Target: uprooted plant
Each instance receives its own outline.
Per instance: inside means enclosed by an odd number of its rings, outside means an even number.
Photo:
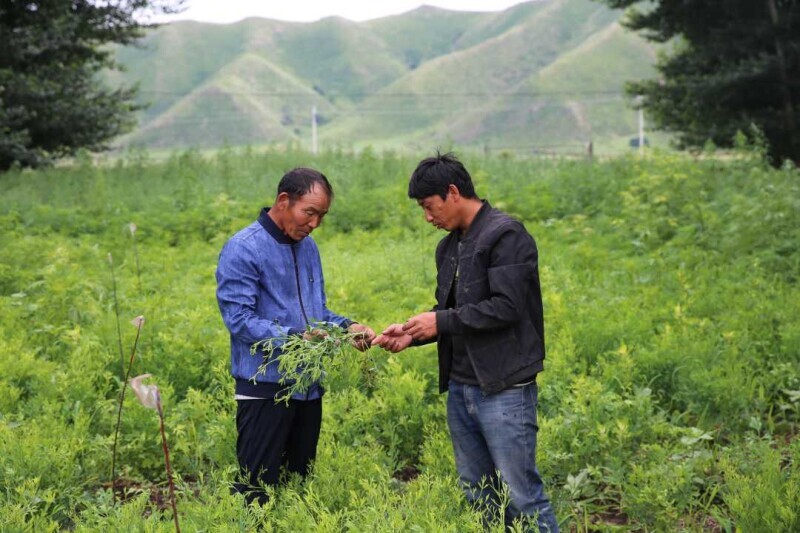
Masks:
[[[281,375],[279,383],[284,386],[276,401],[288,401],[294,394],[304,394],[316,382],[325,383],[326,378],[330,372],[343,364],[349,356],[356,354],[361,358],[360,365],[361,375],[366,388],[373,389],[377,368],[368,348],[362,355],[358,353],[355,346],[364,342],[364,333],[347,330],[329,323],[315,322],[308,325],[303,335],[285,335],[262,340],[252,345],[250,355],[265,354],[264,361],[259,367],[257,375],[266,373],[267,366],[277,361],[279,371]]]

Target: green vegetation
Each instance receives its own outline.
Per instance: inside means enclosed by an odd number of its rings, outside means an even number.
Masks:
[[[350,361],[355,357],[360,359],[364,379],[362,386],[370,390],[374,385],[375,364],[371,357],[356,355],[354,343],[364,342],[364,333],[354,333],[328,323],[312,322],[304,335],[287,335],[262,340],[251,346],[251,355],[261,354],[265,358],[279,357],[278,367],[282,376],[278,382],[285,386],[275,399],[288,402],[295,393],[305,394],[315,382],[327,386],[328,376]],[[258,373],[263,375],[267,370],[266,360],[258,367]]]
[[[233,24],[174,23],[149,33],[140,47],[116,48],[117,59],[128,71],[110,74],[112,83],[140,83],[142,100],[153,105],[140,114],[140,128],[118,141],[121,146],[145,146],[150,148],[217,147],[228,145],[304,142],[311,148],[311,108],[316,105],[319,121],[319,140],[322,146],[357,147],[366,142],[415,150],[447,137],[462,146],[531,152],[535,145],[547,151],[582,152],[590,138],[600,150],[610,153],[610,140],[631,136],[637,129],[636,114],[623,94],[623,81],[652,77],[655,48],[633,33],[622,33],[617,23],[622,14],[592,0],[539,0],[521,3],[502,12],[458,12],[424,6],[404,14],[358,23],[332,17],[312,23],[294,23],[252,18]]]
[[[744,130],[756,140],[760,134],[768,140],[770,160],[779,167],[786,158],[800,163],[800,97],[797,88],[800,84],[800,33],[797,26],[800,19],[800,3],[777,0],[754,2],[747,0],[726,0],[724,7],[710,2],[674,2],[670,0],[598,0],[612,7],[627,10],[623,25],[655,43],[670,43],[666,53],[659,57],[656,66],[659,76],[646,80],[630,80],[625,89],[630,95],[644,97],[641,104],[650,114],[659,128],[676,134],[677,144],[683,148],[703,148],[709,141],[729,148],[736,133]]]
[[[308,481],[277,490],[266,508],[248,507],[228,490],[236,472],[233,386],[228,373],[228,336],[217,311],[213,273],[222,243],[269,202],[282,172],[301,163],[321,168],[336,187],[336,201],[315,237],[321,248],[330,308],[378,329],[428,308],[433,300],[435,244],[442,235],[426,224],[416,204],[405,197],[407,178],[418,159],[393,154],[325,152],[315,159],[305,152],[225,151],[205,156],[189,150],[156,163],[141,151],[100,167],[85,156],[63,168],[10,172],[0,177],[0,478],[0,522],[6,530],[171,531],[160,437],[151,411],[125,405],[115,467],[128,491],[126,502],[113,506],[110,485],[111,452],[122,373],[108,254],[113,254],[124,347],[130,347],[137,331],[128,320],[145,315],[132,375],[150,373],[161,394],[182,528],[187,531],[481,531],[480,517],[466,506],[456,480],[442,397],[436,393],[435,347],[426,346],[395,355],[372,351],[377,370],[372,387],[364,386],[360,359],[348,355],[330,376],[318,459]],[[800,531],[800,289],[800,173],[791,166],[773,170],[758,153],[742,152],[725,160],[661,154],[599,162],[465,157],[479,193],[523,221],[539,243],[547,330],[547,369],[540,377],[540,466],[564,531]],[[135,250],[129,223],[137,225]]]

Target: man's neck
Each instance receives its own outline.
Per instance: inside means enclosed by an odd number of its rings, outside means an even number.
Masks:
[[[285,234],[285,231],[283,226],[283,222],[279,216],[276,210],[274,206],[268,210],[267,215],[273,221],[278,229]]]

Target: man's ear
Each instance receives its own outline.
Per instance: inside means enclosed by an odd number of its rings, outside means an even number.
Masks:
[[[289,194],[285,192],[280,192],[275,200],[274,207],[276,207],[280,210],[284,210],[288,207],[290,203],[290,199]]]
[[[458,201],[461,197],[460,192],[458,188],[455,184],[450,184],[448,187],[448,195],[450,195],[454,201]]]

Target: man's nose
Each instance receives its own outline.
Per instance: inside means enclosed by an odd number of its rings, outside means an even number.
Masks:
[[[427,212],[425,212],[425,220],[429,223],[433,222],[433,218],[431,214]]]
[[[311,218],[309,222],[309,226],[313,229],[315,229],[319,226],[321,222],[321,218],[317,216],[315,216]]]

